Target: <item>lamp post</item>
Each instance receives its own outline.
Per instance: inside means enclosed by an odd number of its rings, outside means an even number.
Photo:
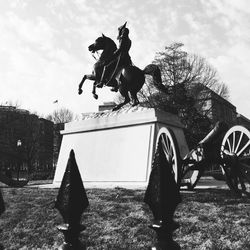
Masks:
[[[17,177],[18,182],[19,180],[19,175],[22,162],[21,156],[22,158],[21,152],[22,142],[19,138],[19,140],[17,140],[17,146],[18,158],[18,162]]]

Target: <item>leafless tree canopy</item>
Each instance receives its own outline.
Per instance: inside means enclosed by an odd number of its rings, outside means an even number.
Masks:
[[[74,115],[73,112],[66,108],[61,108],[56,110],[51,114],[50,114],[45,118],[52,121],[57,124],[60,123],[66,123],[72,121],[74,119]]]
[[[189,94],[195,97],[198,89],[200,91],[206,87],[210,89],[224,98],[227,99],[229,98],[229,92],[227,86],[223,83],[220,82],[217,72],[211,65],[209,65],[205,59],[197,55],[191,55],[186,52],[182,50],[184,44],[180,43],[174,43],[169,46],[167,46],[163,52],[158,52],[153,63],[157,64],[160,67],[162,76],[163,84],[170,90],[178,85],[185,85],[188,90],[189,90]],[[142,99],[150,95],[155,92],[155,91],[149,81],[148,83],[141,92]]]
[[[207,133],[210,128],[210,122],[203,110],[203,106],[206,102],[206,94],[209,93],[208,89],[227,99],[229,96],[228,88],[224,83],[220,82],[217,72],[205,59],[197,55],[189,54],[183,50],[183,43],[174,43],[166,47],[164,51],[157,53],[153,63],[159,66],[161,71],[162,82],[166,90],[160,91],[153,86],[151,78],[147,78],[146,83],[143,88],[139,93],[140,102],[146,106],[159,108],[169,112],[174,112],[178,114],[185,126],[187,139],[190,141],[190,145],[194,145]]]

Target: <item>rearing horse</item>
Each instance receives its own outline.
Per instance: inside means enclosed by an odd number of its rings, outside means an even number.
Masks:
[[[160,70],[158,66],[153,64],[150,64],[142,70],[135,66],[127,66],[122,69],[117,76],[113,77],[107,86],[113,86],[113,81],[117,81],[119,87],[119,91],[121,95],[125,98],[123,102],[117,105],[113,110],[117,110],[126,104],[130,102],[129,92],[132,100],[132,107],[140,103],[137,97],[137,94],[140,90],[145,82],[145,74],[151,75],[153,78],[153,82],[156,87],[161,91],[166,92],[167,90],[162,83],[161,74]],[[85,75],[79,85],[78,92],[80,95],[82,92],[82,85],[86,79],[95,81],[93,85],[93,89],[92,91],[94,98],[98,99],[98,95],[96,93],[96,84],[100,81],[102,72],[106,61],[109,61],[114,52],[117,48],[115,42],[110,38],[103,35],[97,38],[93,44],[88,47],[89,51],[93,52],[93,53],[99,50],[103,50],[100,57],[94,65],[93,73],[89,75]],[[109,75],[111,75],[115,70],[115,66],[114,66],[108,70],[110,70]]]

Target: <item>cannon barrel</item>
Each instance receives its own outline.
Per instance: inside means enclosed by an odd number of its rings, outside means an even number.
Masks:
[[[199,144],[203,149],[203,155],[204,159],[208,161],[219,162],[220,156],[220,149],[222,141],[224,136],[228,130],[229,126],[228,127],[227,123],[220,121],[221,122],[217,122],[215,126],[208,134],[204,139],[199,142]]]
[[[214,128],[208,133],[206,137],[202,139],[199,143],[200,144],[204,145],[209,144],[218,143],[218,141],[222,142],[223,137],[228,130],[229,128],[228,124],[222,121],[218,121],[220,122],[217,122]]]

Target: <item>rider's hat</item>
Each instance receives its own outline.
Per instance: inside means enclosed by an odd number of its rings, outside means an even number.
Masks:
[[[126,28],[126,26],[127,22],[125,22],[122,26],[118,27],[118,30],[119,32],[125,28]]]
[[[123,37],[124,35],[128,35],[129,33],[129,29],[127,28],[126,27],[127,22],[124,23],[126,24],[124,24],[118,28],[118,35],[117,39],[119,39]]]

